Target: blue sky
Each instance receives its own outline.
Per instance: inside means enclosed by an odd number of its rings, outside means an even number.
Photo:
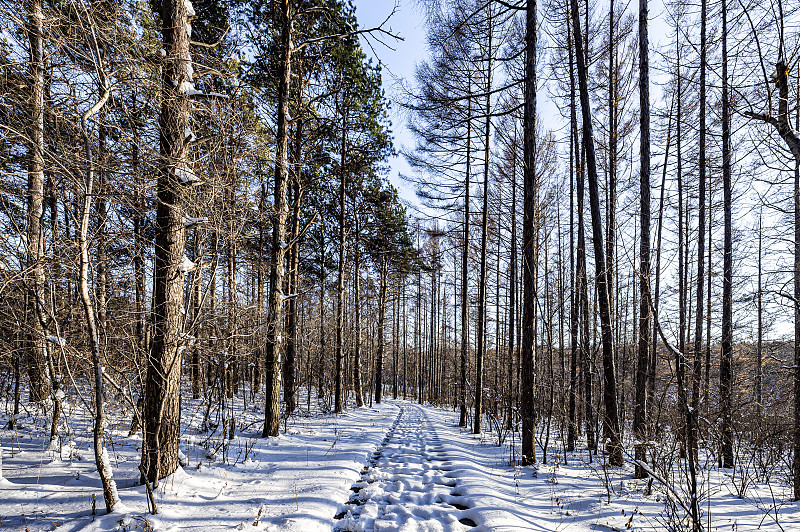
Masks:
[[[399,95],[397,86],[404,79],[412,81],[416,64],[424,58],[426,48],[424,16],[417,4],[416,0],[396,0],[397,9],[386,25],[394,33],[405,40],[399,41],[389,38],[381,38],[391,49],[372,39],[362,38],[362,45],[367,54],[380,60],[383,65],[383,83],[387,96],[392,102],[391,117],[396,149],[399,153],[403,148],[413,146],[414,139],[405,127],[406,120],[396,102]],[[395,0],[355,0],[357,18],[362,29],[379,26],[391,13],[395,5]],[[410,169],[401,154],[390,159],[390,180],[399,190],[401,197],[412,204],[418,204],[413,189],[404,183],[398,174],[409,173]]]
[[[401,41],[381,37],[390,48],[371,38],[362,37],[362,46],[368,55],[379,60],[383,66],[383,83],[387,96],[392,102],[391,118],[396,150],[399,152],[404,149],[413,147],[414,139],[406,127],[406,120],[396,100],[401,96],[397,86],[402,82],[413,85],[415,66],[425,58],[427,48],[424,10],[418,5],[420,0],[354,0],[358,21],[362,28],[378,27],[395,10],[385,27],[405,40]],[[669,34],[662,0],[650,0],[650,38],[651,62],[656,61],[655,53]],[[399,176],[412,172],[402,155],[397,155],[389,161],[390,170],[389,175],[391,181],[398,189],[402,198],[411,205],[419,206],[415,193]],[[539,112],[546,122],[557,128],[561,119],[553,103],[547,96],[546,85],[539,88]],[[655,101],[660,95],[660,89],[651,80],[651,96]],[[635,13],[636,5],[627,9]],[[657,79],[659,72],[650,72]]]

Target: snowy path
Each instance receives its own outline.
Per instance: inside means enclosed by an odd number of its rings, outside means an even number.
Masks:
[[[180,445],[189,463],[160,484],[156,494],[159,515],[148,514],[144,488],[137,483],[141,436],[127,436],[127,426],[106,430],[122,504],[111,514],[103,516],[101,493],[92,455],[90,419],[74,420],[70,443],[60,453],[43,450],[42,435],[49,427],[47,418],[25,418],[20,422],[19,443],[14,432],[0,428],[4,475],[9,480],[0,480],[0,530],[40,532],[57,528],[62,532],[118,531],[141,529],[145,523],[152,530],[163,532],[200,532],[238,530],[281,532],[331,532],[338,505],[349,496],[349,487],[359,478],[361,469],[390,428],[400,408],[392,404],[353,409],[338,415],[297,416],[289,419],[287,432],[276,438],[262,438],[260,426],[263,416],[261,409],[235,410],[240,423],[235,440],[224,439],[195,429],[202,416],[202,402],[187,400],[184,405],[184,426]],[[219,448],[223,441],[228,445],[228,460],[223,460]],[[92,495],[97,496],[98,517],[92,517]]]
[[[353,493],[344,511],[337,515],[341,520],[336,529],[341,531],[352,530],[409,530],[432,531],[449,530],[456,531],[467,530],[475,526],[475,522],[468,516],[469,504],[462,499],[451,469],[453,462],[448,459],[448,451],[422,406],[401,402],[401,410],[382,444],[373,454],[369,464],[362,470],[362,478],[351,487]]]
[[[631,466],[604,470],[601,455],[588,462],[585,448],[566,454],[555,439],[546,464],[523,468],[508,465],[518,448],[518,434],[510,434],[501,447],[495,433],[474,434],[459,428],[457,412],[396,400],[335,415],[319,413],[291,418],[279,438],[260,438],[263,410],[237,405],[238,430],[234,440],[223,439],[219,430],[209,434],[198,429],[203,401],[185,400],[181,447],[189,463],[161,483],[157,491],[158,515],[148,514],[144,488],[137,483],[141,439],[117,424],[106,431],[122,504],[111,514],[105,516],[99,498],[97,516],[92,515],[92,494],[101,495],[91,449],[91,418],[70,409],[71,431],[60,450],[48,451],[44,439],[50,425],[47,418],[33,413],[20,419],[18,432],[6,430],[0,417],[0,442],[5,480],[0,479],[0,530],[40,532],[57,529],[61,532],[131,531],[144,528],[158,532],[210,532],[236,530],[283,532],[377,531],[530,532],[664,531],[674,521],[658,484],[650,497],[644,493],[648,482],[631,479]],[[712,470],[703,476],[704,512],[712,514],[707,530],[800,531],[800,504],[789,502],[789,485],[773,483],[782,490],[776,507],[769,487],[754,483],[743,500],[731,491],[730,471]],[[227,458],[222,458],[221,444],[227,444]]]

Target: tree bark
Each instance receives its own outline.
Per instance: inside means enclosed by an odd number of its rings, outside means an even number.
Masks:
[[[478,435],[481,431],[481,426],[483,407],[483,401],[484,363],[486,347],[487,289],[488,266],[487,262],[489,205],[488,200],[489,192],[490,158],[491,102],[492,70],[492,42],[493,32],[492,21],[489,22],[488,49],[486,60],[486,90],[485,99],[486,113],[484,135],[484,176],[481,245],[478,304],[478,322],[476,360],[475,403],[475,411],[473,433]]]
[[[31,320],[29,327],[30,333],[27,340],[26,367],[30,383],[29,396],[30,402],[41,402],[49,396],[50,384],[47,374],[47,353],[45,337],[46,332],[38,316],[45,315],[43,307],[45,299],[44,236],[41,230],[41,224],[44,212],[44,122],[45,115],[44,90],[44,36],[43,23],[44,17],[41,0],[29,0],[28,9],[28,26],[27,31],[29,42],[30,72],[30,114],[28,158],[28,169],[26,227],[27,245],[26,253],[28,274],[25,276],[27,288],[31,293],[32,302],[40,311],[29,313]]]
[[[95,171],[88,126],[88,119],[106,104],[110,93],[106,83],[101,83],[102,95],[96,104],[83,114],[81,123],[86,159],[88,165],[84,187],[84,194],[80,222],[77,235],[79,254],[79,289],[84,311],[92,356],[94,375],[95,404],[93,438],[95,461],[103,492],[104,501],[107,513],[112,511],[117,500],[116,486],[107,467],[109,463],[103,444],[103,437],[105,425],[103,377],[104,369],[102,365],[100,347],[100,333],[96,319],[94,306],[90,297],[88,284],[89,274],[89,255],[88,234],[95,176]]]
[[[727,1],[723,0],[722,8],[722,130],[723,187],[724,235],[723,293],[722,310],[722,329],[720,371],[720,391],[722,422],[721,429],[722,445],[721,454],[723,468],[730,468],[734,466],[733,453],[732,400],[732,359],[733,337],[732,314],[732,231],[731,208],[731,149],[730,108],[727,72],[728,65],[727,44]]]
[[[606,248],[609,303],[614,323],[618,324],[616,305],[616,298],[614,294],[615,276],[616,197],[617,149],[617,96],[616,92],[617,84],[615,65],[615,56],[617,49],[614,32],[615,0],[609,0],[609,38],[608,61],[608,111],[609,115],[608,150],[608,167],[606,179],[607,184],[606,227]],[[615,346],[618,342],[618,333],[615,337]]]
[[[237,316],[236,309],[237,303],[236,270],[236,231],[233,213],[235,206],[234,192],[235,186],[232,178],[226,187],[227,204],[229,215],[226,243],[226,256],[227,273],[226,278],[227,284],[226,288],[228,300],[226,321],[227,328],[225,352],[225,360],[223,366],[223,370],[225,382],[225,395],[226,399],[232,399],[236,393],[237,383]],[[229,419],[233,423],[232,418],[227,417],[232,415],[233,409],[225,408],[223,415],[223,425],[227,428]]]
[[[133,125],[133,142],[131,158],[131,165],[134,176],[134,194],[135,212],[133,218],[134,242],[134,254],[133,258],[135,286],[136,332],[137,344],[142,350],[146,350],[145,341],[146,318],[145,313],[145,262],[144,258],[145,246],[145,198],[144,185],[139,167],[139,152],[140,130],[141,123],[137,120]],[[133,109],[137,111],[137,103],[134,97]]]
[[[471,169],[471,122],[472,103],[471,90],[471,80],[470,85],[470,92],[467,103],[468,108],[467,112],[466,165],[464,183],[464,208],[462,266],[461,273],[461,345],[459,405],[460,409],[459,427],[467,427],[467,408],[466,404],[467,388],[467,367],[469,347],[469,333],[468,298],[469,284],[468,269],[469,247],[470,201]]]
[[[284,273],[285,237],[287,209],[288,139],[288,122],[287,118],[291,75],[293,16],[291,12],[292,0],[281,0],[280,11],[280,41],[279,86],[278,90],[276,150],[274,189],[273,199],[274,209],[270,259],[271,263],[267,323],[267,369],[265,403],[265,423],[262,433],[262,437],[277,436],[279,432],[280,408],[282,334],[283,330],[282,313],[283,298],[282,291]]]
[[[514,361],[516,324],[517,268],[517,182],[516,168],[517,162],[517,129],[515,124],[514,129],[514,142],[512,152],[512,173],[511,186],[512,190],[511,211],[510,274],[508,291],[509,299],[508,344],[508,364],[507,385],[508,389],[507,406],[507,429],[513,429],[514,421],[513,417],[514,391]]]
[[[588,86],[588,70],[584,53],[580,26],[577,0],[571,0],[576,50],[580,98],[583,118],[583,132],[586,154],[595,259],[598,304],[601,323],[601,339],[603,360],[604,386],[603,392],[604,412],[603,418],[604,432],[607,438],[606,445],[610,464],[616,466],[622,465],[623,459],[618,416],[616,390],[616,378],[614,364],[613,326],[608,289],[609,285],[608,272],[606,265],[599,197],[597,166],[592,128]]]
[[[577,392],[578,384],[577,377],[578,355],[579,305],[578,275],[576,268],[575,215],[574,209],[575,177],[578,155],[577,119],[576,112],[574,68],[572,37],[572,30],[568,19],[567,23],[570,90],[570,231],[570,278],[571,282],[570,305],[570,335],[571,341],[570,358],[567,451],[574,451],[578,431],[577,414]]]
[[[192,335],[196,337],[199,336],[200,327],[201,307],[202,269],[198,268],[192,273],[190,285],[190,313],[191,319]],[[192,395],[193,399],[200,399],[202,392],[202,374],[200,362],[200,351],[197,338],[195,338],[191,348],[191,362],[190,366],[191,370]],[[193,261],[198,262],[201,253],[200,246],[200,237],[198,229],[196,227],[193,232]]]
[[[360,260],[359,237],[360,226],[356,218],[356,229],[354,247],[354,291],[355,323],[354,358],[353,362],[355,399],[357,407],[362,407],[364,403],[363,398],[363,387],[360,368],[361,364],[362,323],[361,304],[360,277]]]
[[[579,293],[578,297],[580,337],[580,363],[582,367],[582,375],[584,399],[584,416],[587,448],[592,451],[597,450],[597,443],[595,431],[595,417],[593,395],[593,374],[592,351],[590,343],[590,322],[588,282],[584,212],[585,194],[585,176],[584,171],[585,149],[581,143],[581,159],[577,175],[578,179],[577,186],[578,244],[577,248]]]
[[[106,242],[106,220],[108,208],[105,200],[106,172],[107,165],[106,144],[107,130],[104,123],[105,112],[102,108],[99,113],[98,136],[98,156],[95,185],[97,190],[95,204],[97,224],[95,237],[96,241],[96,261],[94,291],[95,296],[98,332],[101,342],[106,335],[108,316],[108,254]]]
[[[301,119],[297,119],[295,134],[295,170],[292,184],[293,196],[293,204],[291,238],[294,243],[291,248],[289,259],[289,273],[288,292],[291,296],[287,316],[287,333],[286,356],[283,367],[284,397],[287,415],[292,414],[296,408],[296,375],[298,332],[298,319],[297,294],[299,294],[299,257],[300,251],[298,242],[300,227],[300,209],[302,197],[302,189],[300,185],[301,149],[302,130],[303,124]]]
[[[646,461],[644,442],[647,436],[647,411],[648,405],[647,380],[650,352],[650,223],[650,142],[649,73],[648,0],[639,0],[639,65],[640,131],[640,259],[639,267],[640,287],[638,355],[635,384],[635,402],[633,426],[633,433],[638,442],[635,448],[635,459],[642,462]],[[646,474],[643,468],[637,465],[634,478],[644,478]]]
[[[535,264],[536,174],[535,141],[537,72],[537,0],[528,0],[526,10],[524,101],[523,134],[523,188],[523,302],[521,360],[521,384],[522,452],[522,465],[530,465],[536,462],[535,439],[535,411],[533,374],[536,348],[535,327],[536,313],[535,309],[536,299],[534,275]]]
[[[343,364],[344,302],[344,282],[346,251],[345,247],[346,243],[345,213],[346,207],[346,167],[347,145],[347,120],[346,111],[342,109],[342,133],[340,149],[339,216],[339,257],[337,271],[337,292],[335,370],[335,406],[334,411],[338,413],[343,411]]]
[[[762,287],[762,214],[760,210],[759,217],[758,240],[757,289],[757,334],[756,357],[755,393],[756,401],[756,419],[761,419],[762,407],[763,355],[762,357],[763,337],[763,322]]]
[[[178,444],[180,432],[180,391],[181,353],[179,347],[183,318],[184,273],[180,266],[184,257],[185,230],[182,218],[184,197],[180,175],[188,169],[185,131],[189,124],[190,101],[187,95],[174,87],[188,81],[189,41],[186,29],[187,17],[185,3],[180,0],[168,0],[162,3],[162,38],[166,55],[162,71],[162,100],[159,120],[161,164],[157,184],[157,199],[152,320],[153,324],[152,346],[147,366],[144,409],[144,431],[141,469],[145,480],[157,488],[158,480],[174,472],[178,466]]]
[[[794,358],[794,400],[793,455],[792,469],[793,483],[793,500],[800,500],[800,157],[795,155],[796,159],[794,175],[794,189],[793,193],[794,213],[794,262],[793,266],[794,274]]]
[[[378,315],[377,354],[375,377],[375,388],[374,392],[375,402],[380,404],[382,400],[383,390],[383,364],[385,349],[385,326],[386,304],[388,270],[387,259],[381,256],[380,272],[379,303]]]
[[[692,399],[692,430],[698,431],[700,395],[700,387],[702,368],[702,349],[704,312],[705,254],[706,174],[706,86],[707,52],[706,48],[707,0],[701,0],[701,49],[699,109],[699,161],[698,190],[698,230],[697,253],[697,285],[696,296],[695,333],[693,352]],[[691,451],[696,453],[697,449]]]

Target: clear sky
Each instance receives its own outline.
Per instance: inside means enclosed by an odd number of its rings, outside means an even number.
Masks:
[[[426,48],[424,16],[415,0],[355,0],[357,18],[362,28],[370,28],[378,26],[390,15],[396,5],[396,10],[384,27],[405,40],[400,41],[384,36],[380,37],[384,45],[372,38],[362,37],[362,45],[367,55],[378,58],[383,66],[383,83],[387,96],[391,102],[391,118],[396,150],[399,152],[404,148],[413,146],[414,139],[405,127],[406,119],[397,102],[400,97],[399,84],[404,80],[413,80],[415,65],[424,58]],[[408,174],[411,170],[401,154],[390,160],[390,180],[398,189],[402,198],[413,205],[418,204],[413,190],[398,176],[403,173]]]
[[[413,148],[414,138],[406,127],[406,117],[400,108],[398,101],[402,96],[399,84],[413,85],[415,66],[425,58],[427,49],[425,19],[419,0],[354,0],[358,20],[361,28],[370,28],[379,26],[391,15],[384,27],[404,40],[400,41],[381,35],[385,45],[369,37],[361,37],[362,46],[368,55],[380,61],[383,66],[383,85],[392,107],[391,115],[396,151]],[[650,0],[650,42],[651,56],[662,47],[662,42],[669,40],[669,32],[662,0]],[[401,154],[389,160],[391,182],[398,188],[401,198],[411,205],[419,207],[419,203],[412,188],[398,176],[413,172]],[[547,96],[547,88],[543,85],[539,90],[539,114],[552,126],[562,120],[553,103]],[[658,98],[660,94],[658,83],[651,82],[651,98]],[[658,79],[660,72],[651,72],[651,77]],[[657,58],[651,57],[651,62]]]
[[[426,30],[423,10],[418,5],[419,0],[354,0],[360,27],[367,28],[378,26],[395,10],[386,27],[404,40],[385,39],[390,48],[372,39],[362,38],[362,45],[367,55],[379,59],[383,67],[383,85],[392,106],[391,115],[396,151],[413,148],[414,139],[406,127],[406,118],[401,111],[397,102],[401,95],[398,86],[402,81],[413,85],[415,66],[426,58]],[[663,0],[649,0],[650,9],[649,33],[651,69],[651,103],[661,99],[661,84],[667,80],[668,73],[663,70],[663,60],[660,56],[667,48],[671,48],[674,37],[668,22],[671,15],[665,7]],[[401,154],[388,161],[390,169],[389,177],[409,206],[409,215],[418,215],[419,202],[412,188],[398,176],[412,172]],[[545,121],[551,126],[558,123],[557,113],[549,100],[546,86],[539,89],[539,111],[553,119]],[[780,337],[791,332],[791,321],[779,319],[770,332],[770,337]],[[638,21],[638,9],[636,4],[628,4],[626,8]],[[734,334],[747,335],[749,330],[745,327]],[[654,167],[660,161],[654,161]]]

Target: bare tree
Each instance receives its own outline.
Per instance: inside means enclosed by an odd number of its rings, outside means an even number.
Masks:
[[[610,465],[621,466],[623,461],[617,404],[616,379],[614,355],[612,316],[608,288],[608,272],[606,265],[600,207],[597,166],[592,127],[588,87],[588,70],[586,62],[577,0],[571,0],[573,32],[576,50],[579,90],[583,120],[583,135],[589,188],[597,285],[597,294],[601,325],[601,336],[604,386],[603,391],[604,412],[603,417],[604,434]]]
[[[635,448],[635,460],[642,461],[646,460],[645,448],[642,444],[646,437],[648,400],[647,391],[647,381],[650,352],[650,223],[650,142],[649,73],[648,0],[639,0],[639,86],[640,108],[640,259],[639,267],[640,285],[639,324],[639,337],[635,389],[635,405],[633,425],[634,435],[639,442]],[[644,478],[646,474],[642,466],[636,465],[635,478]]]

